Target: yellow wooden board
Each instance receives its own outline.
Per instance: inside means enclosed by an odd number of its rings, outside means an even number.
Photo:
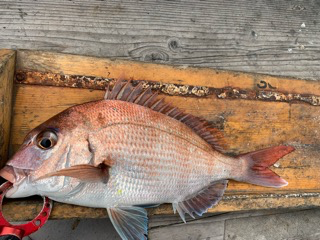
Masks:
[[[116,78],[122,77],[140,80],[146,80],[169,83],[193,85],[220,88],[230,86],[235,88],[252,89],[257,89],[257,85],[263,80],[279,90],[284,92],[320,95],[320,84],[313,81],[299,80],[291,78],[280,78],[272,76],[257,74],[223,71],[204,68],[196,68],[174,67],[156,64],[98,58],[65,54],[61,54],[37,51],[18,51],[17,65],[17,69],[24,69],[57,73]]]
[[[222,118],[223,131],[231,153],[238,154],[281,144],[289,144],[295,147],[296,151],[284,157],[273,170],[286,179],[290,184],[284,188],[276,189],[268,188],[242,183],[230,182],[227,192],[237,194],[241,193],[258,192],[311,191],[315,189],[320,190],[320,160],[317,139],[320,139],[320,129],[319,125],[320,115],[320,108],[305,104],[294,104],[237,100],[223,100],[211,98],[200,99],[175,96],[169,96],[166,101],[190,113],[203,117],[209,121],[215,122],[218,118]],[[15,105],[13,109],[12,132],[12,146],[16,149],[22,142],[27,132],[57,113],[73,105],[103,98],[104,91],[94,91],[83,89],[22,85],[16,85]]]
[[[0,167],[2,167],[4,163],[7,159],[10,130],[11,111],[12,105],[11,106],[12,100],[12,95],[13,79],[15,60],[15,52],[10,50],[0,50]]]
[[[272,169],[286,179],[290,183],[287,187],[279,189],[266,188],[243,183],[230,182],[226,195],[218,206],[209,211],[217,212],[286,207],[297,207],[320,206],[320,147],[318,139],[320,139],[320,106],[308,104],[301,101],[289,102],[269,101],[237,99],[220,99],[214,94],[208,94],[199,97],[193,96],[186,96],[178,92],[175,97],[166,95],[167,101],[194,115],[203,117],[209,121],[215,123],[223,132],[229,146],[228,152],[232,154],[238,154],[280,144],[288,144],[294,146],[297,150],[282,159]],[[36,71],[47,73],[92,76],[111,78],[123,77],[129,79],[178,84],[182,86],[188,85],[215,88],[223,88],[228,87],[260,92],[258,85],[262,80],[274,87],[267,90],[289,94],[307,94],[318,101],[320,93],[320,84],[315,81],[307,81],[252,74],[189,68],[185,69],[161,65],[111,60],[79,56],[41,52],[23,51],[18,51],[17,64],[17,71]],[[103,98],[104,92],[100,90],[95,90],[72,88],[53,87],[23,84],[16,84],[15,88],[11,138],[11,150],[15,151],[28,131],[55,114],[73,105]],[[105,216],[105,210],[97,210],[95,215],[92,209],[71,206],[58,203],[57,210],[52,213],[55,218],[82,217],[100,217]],[[30,215],[21,209],[20,214],[10,215],[10,209],[19,207],[19,202],[11,202],[5,209],[6,213],[14,219],[28,219]],[[173,213],[168,205],[164,205],[159,208],[152,210],[149,214],[166,214]],[[26,209],[30,209],[35,204],[25,202]]]

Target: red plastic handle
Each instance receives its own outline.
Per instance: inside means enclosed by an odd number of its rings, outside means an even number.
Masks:
[[[19,232],[19,237],[21,238],[29,235],[35,232],[44,225],[47,221],[50,215],[53,203],[48,197],[43,197],[44,201],[43,207],[39,214],[31,221],[25,224],[15,225],[12,224],[7,221],[4,217],[2,213],[2,207],[3,199],[7,191],[13,186],[11,182],[6,182],[0,186],[0,236],[7,234],[10,234],[10,230],[12,232],[15,228],[15,232]]]

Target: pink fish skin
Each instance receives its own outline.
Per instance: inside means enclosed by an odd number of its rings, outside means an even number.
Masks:
[[[227,186],[228,178],[269,187],[279,187],[286,186],[287,182],[267,168],[285,155],[293,151],[293,146],[278,146],[234,157],[227,156],[218,151],[219,134],[204,121],[173,108],[156,99],[157,95],[148,90],[143,90],[140,84],[134,88],[130,83],[119,81],[111,92],[107,91],[105,99],[71,107],[43,123],[28,134],[19,150],[1,171],[0,175],[14,184],[14,188],[6,195],[13,198],[34,195],[45,195],[56,201],[91,207],[106,208],[115,227],[123,239],[145,239],[147,232],[147,215],[142,206],[172,203],[184,221],[184,213],[201,215],[220,200]],[[128,225],[128,218],[133,223]]]

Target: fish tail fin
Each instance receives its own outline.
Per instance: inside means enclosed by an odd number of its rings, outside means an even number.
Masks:
[[[279,145],[281,146],[272,147],[265,149],[252,152],[238,156],[238,158],[244,159],[245,164],[247,171],[241,178],[241,181],[253,184],[258,185],[269,187],[273,187],[277,188],[282,187],[288,185],[288,182],[283,179],[274,172],[268,168],[275,163],[281,158],[286,155],[295,150],[295,148],[289,146]]]

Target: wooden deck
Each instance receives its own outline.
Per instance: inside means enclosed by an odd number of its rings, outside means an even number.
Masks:
[[[138,80],[148,80],[150,84],[154,82],[169,83],[179,88],[163,88],[163,93],[168,95],[168,99],[187,111],[206,118],[216,124],[225,132],[229,145],[229,153],[236,154],[276,144],[287,143],[294,145],[297,151],[284,159],[273,169],[289,180],[289,187],[278,191],[241,184],[231,183],[225,199],[218,207],[211,210],[211,214],[218,212],[274,208],[307,208],[319,206],[320,181],[319,138],[320,55],[319,6],[318,1],[237,1],[233,2],[219,1],[89,1],[24,1],[0,1],[0,48],[41,50],[92,56],[87,58],[36,52],[18,51],[16,71],[21,71],[23,78],[15,82],[12,127],[10,148],[13,153],[28,130],[57,112],[71,105],[99,98],[103,95],[100,83],[105,79],[118,78],[126,69],[126,76]],[[237,218],[215,225],[219,218],[212,217],[192,223],[202,234],[192,235],[193,230],[187,231],[185,225],[176,224],[172,227],[169,220],[163,227],[154,227],[150,236],[154,239],[168,238],[164,233],[189,233],[190,239],[206,238],[217,239],[253,239],[249,232],[245,233],[244,223],[257,228],[258,223],[264,224],[264,217],[247,218],[242,222]],[[319,229],[310,222],[308,232],[295,232],[295,228],[310,218],[315,222],[318,216],[311,210],[283,215],[282,210],[277,210],[276,224],[269,233],[287,239],[319,239]],[[105,217],[105,211],[91,209],[72,211],[64,205],[57,204],[53,218],[70,217]],[[12,219],[21,220],[31,216],[29,210],[39,203],[29,202],[23,204],[13,202],[7,205],[7,213]],[[7,112],[0,117],[0,135],[8,139],[8,103],[11,95],[6,95],[5,103],[0,105],[0,112]],[[40,104],[43,97],[43,88],[47,88],[52,85],[45,96],[54,102],[46,107]],[[87,78],[88,85],[81,83],[81,76],[104,78],[100,82]],[[166,205],[149,214],[172,213]],[[184,85],[203,87],[184,94]],[[229,236],[225,231],[222,237],[220,229],[239,229]],[[262,233],[259,239],[269,239],[266,228],[260,228]],[[5,155],[6,142],[0,142],[1,157]],[[129,70],[120,60],[133,60]],[[276,225],[289,235],[276,235]],[[9,71],[1,74],[0,81],[5,73],[7,80],[14,73]],[[213,238],[212,229],[216,229],[220,238]],[[20,215],[12,215],[12,208],[19,210]],[[268,216],[265,210],[253,213]],[[298,222],[286,220],[294,216]],[[69,88],[73,84],[83,89]],[[140,62],[155,63],[163,65],[144,64]],[[65,76],[69,76],[67,83],[63,80]],[[13,53],[10,64],[15,61]],[[238,71],[233,73],[218,70]],[[93,57],[102,57],[108,59],[97,59]]]
[[[272,210],[237,213],[228,213],[216,215],[207,215],[200,220],[194,221],[190,220],[186,224],[182,223],[178,216],[155,216],[150,218],[149,233],[150,239],[155,240],[184,240],[189,239],[232,240],[271,240],[275,239],[298,240],[320,240],[320,234],[319,226],[320,216],[320,209],[302,209],[298,210],[287,209],[283,210]],[[85,239],[104,239],[121,240],[116,232],[109,219],[68,219],[70,220],[50,221],[38,232],[31,236],[31,240],[41,240],[46,239],[51,240],[68,239],[72,240]]]
[[[127,0],[117,1],[92,1],[88,0],[76,1],[30,1],[26,0],[20,1],[5,0],[0,2],[1,15],[0,28],[1,33],[0,44],[2,48],[47,50],[84,55],[170,64],[171,65],[203,67],[270,74],[316,80],[320,78],[320,65],[318,64],[320,44],[319,35],[319,26],[320,22],[318,1],[283,1],[271,0],[267,1],[249,0],[243,0],[231,2],[219,0],[203,1],[196,0],[174,1],[131,1]]]

